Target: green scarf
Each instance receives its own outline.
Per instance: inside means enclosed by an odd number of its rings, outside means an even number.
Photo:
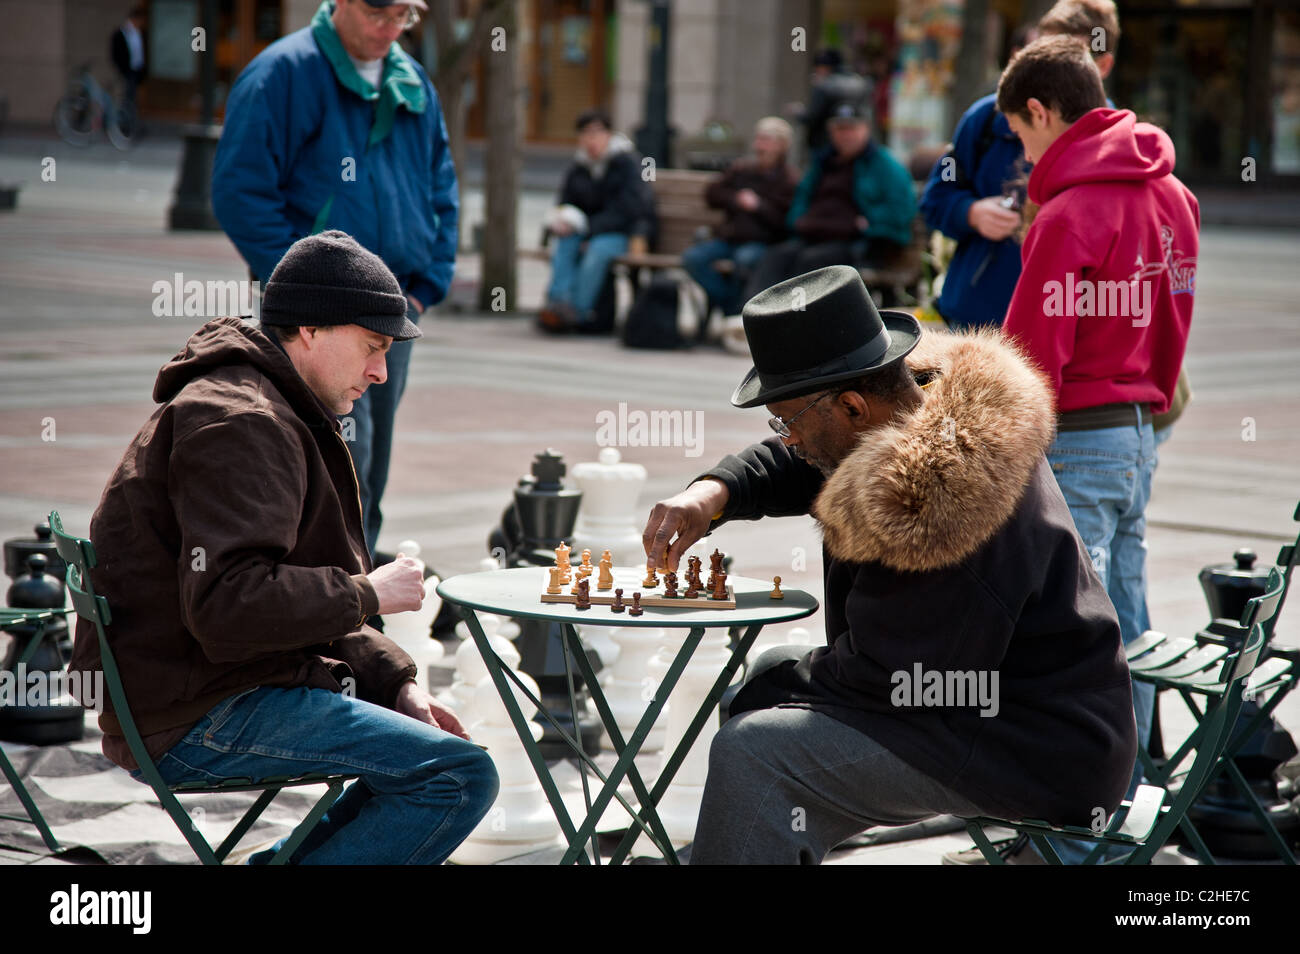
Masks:
[[[398,44],[394,41],[385,57],[380,89],[376,89],[360,75],[346,51],[332,21],[333,0],[324,0],[314,16],[311,25],[313,35],[341,85],[367,101],[378,101],[366,149],[384,140],[391,132],[398,106],[403,106],[413,113],[422,114],[427,106],[427,98],[422,82]]]

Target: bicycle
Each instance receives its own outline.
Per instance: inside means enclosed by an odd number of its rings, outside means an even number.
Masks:
[[[54,112],[54,125],[61,138],[70,145],[81,147],[89,145],[97,127],[103,129],[110,143],[119,150],[129,149],[137,132],[137,119],[133,104],[126,102],[117,104],[107,90],[96,81],[87,62],[80,67],[77,78],[70,83],[68,90],[59,101]]]

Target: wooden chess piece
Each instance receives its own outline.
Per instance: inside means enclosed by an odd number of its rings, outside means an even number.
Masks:
[[[723,572],[722,567],[724,556],[720,550],[716,549],[710,556],[711,568],[707,586],[711,589],[715,588],[718,575]]]
[[[580,579],[577,584],[577,599],[575,607],[578,611],[591,609],[589,589],[589,582],[585,579]]]
[[[613,586],[612,561],[608,550],[605,551],[599,564],[599,572],[597,585],[597,589],[601,591],[610,590]]]
[[[579,567],[579,572],[584,576],[590,575],[594,568],[591,562],[591,549],[583,549],[581,557],[581,563]]]
[[[561,567],[557,566],[550,568],[550,582],[546,589],[546,594],[556,595],[561,594],[562,590],[561,586],[562,578]]]
[[[641,597],[641,593],[637,591],[633,593],[632,603],[628,610],[629,616],[641,616],[644,611],[640,603]]]
[[[647,562],[646,575],[642,583],[643,586],[652,589],[657,587],[659,582],[654,569]]]
[[[576,596],[579,591],[580,583],[586,578],[580,573],[574,575],[572,582],[572,586],[569,593]]]
[[[664,596],[667,598],[677,598],[678,594],[677,590],[678,584],[677,575],[673,572],[669,572],[665,577],[665,589]]]
[[[568,582],[571,578],[571,567],[569,556],[571,549],[564,541],[555,550],[557,561],[557,566],[561,572],[561,582]]]
[[[611,611],[614,613],[621,613],[626,609],[622,599],[623,589],[621,588],[616,589],[613,601],[611,605]]]
[[[683,595],[685,599],[695,599],[699,597],[700,587],[698,580],[687,578],[688,587]]]
[[[780,576],[774,576],[773,580],[774,584],[774,588],[770,594],[770,598],[776,600],[780,600],[784,598],[784,595],[780,588],[781,578]]]
[[[687,583],[693,583],[697,588],[702,585],[700,573],[702,562],[700,557],[696,556],[690,556],[688,560]]]
[[[720,571],[717,576],[711,598],[715,600],[727,600],[726,584],[727,574]]]

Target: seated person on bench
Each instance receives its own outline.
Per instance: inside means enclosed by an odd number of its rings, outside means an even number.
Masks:
[[[917,208],[911,176],[886,148],[872,140],[868,105],[846,101],[835,108],[827,125],[832,145],[815,153],[797,191],[786,220],[794,237],[771,248],[751,275],[744,293],[745,300],[774,284],[818,268],[836,264],[855,266],[886,264],[913,240],[913,221]]]
[[[552,332],[573,331],[591,333],[606,331],[594,312],[612,260],[627,253],[632,235],[648,235],[653,221],[653,201],[648,185],[641,179],[641,162],[631,142],[622,133],[613,133],[610,117],[601,110],[588,110],[577,118],[578,145],[573,164],[567,171],[560,190],[558,204],[548,217],[547,228],[555,238],[552,256],[552,275],[545,305],[538,317],[539,327]]]
[[[767,117],[756,123],[752,146],[754,156],[735,160],[719,178],[707,187],[705,197],[709,207],[725,211],[725,219],[713,238],[693,245],[682,254],[682,266],[706,292],[709,300],[706,315],[719,307],[724,315],[738,314],[743,303],[741,296],[747,276],[771,245],[788,237],[785,220],[793,199],[797,176],[786,160],[793,134],[790,124],[778,117]],[[717,261],[731,261],[734,267],[730,274],[722,274],[714,266]]]

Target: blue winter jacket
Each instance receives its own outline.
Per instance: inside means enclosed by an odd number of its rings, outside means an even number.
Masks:
[[[1022,175],[1016,163],[1023,158],[1023,148],[1002,114],[996,113],[995,94],[978,99],[961,118],[954,135],[952,152],[957,168],[945,176],[945,162],[935,164],[920,201],[920,210],[928,227],[959,241],[947,272],[936,308],[952,327],[1001,326],[1021,270],[1020,245],[1011,237],[995,243],[983,237],[967,223],[970,206],[978,199],[1003,195],[1004,185]],[[991,113],[993,137],[982,157],[975,155]],[[1030,166],[1022,162],[1026,177]]]
[[[406,291],[428,306],[444,299],[454,270],[458,211],[457,184],[438,96],[421,66],[400,53],[423,88],[423,113],[399,105],[389,135],[367,149],[376,106],[342,84],[309,26],[275,42],[248,63],[231,90],[213,172],[212,195],[214,213],[258,279],[266,281],[288,247],[298,239],[324,229],[342,229],[385,261]],[[385,64],[384,83],[394,70],[392,52]],[[332,6],[326,2],[316,16],[327,15]],[[324,222],[316,220],[328,205]]]

